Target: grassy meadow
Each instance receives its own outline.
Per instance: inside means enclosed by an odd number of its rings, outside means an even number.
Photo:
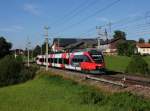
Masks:
[[[22,84],[0,88],[0,111],[150,111],[150,100],[144,100],[143,98],[135,96],[129,93],[118,93],[110,95],[111,94],[105,94],[101,92],[99,92],[89,87],[80,85],[74,82],[69,80],[65,80],[60,77],[44,75],[39,77]]]
[[[126,68],[128,65],[131,59],[131,57],[123,56],[105,56],[105,61],[107,69],[110,70],[120,72],[125,72]],[[149,69],[150,67],[150,56],[144,56],[143,58],[149,65]]]

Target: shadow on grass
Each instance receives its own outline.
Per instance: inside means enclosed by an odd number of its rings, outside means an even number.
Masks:
[[[109,75],[113,75],[120,74],[124,74],[121,72],[109,70],[106,70],[106,73],[104,74]]]

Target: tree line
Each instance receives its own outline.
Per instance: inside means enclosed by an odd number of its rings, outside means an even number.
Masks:
[[[113,37],[114,39],[119,38],[123,40],[124,41],[119,41],[121,42],[117,43],[117,49],[118,55],[127,56],[131,56],[137,54],[135,53],[136,51],[136,42],[131,40],[126,40],[126,33],[122,31],[118,30],[116,32],[115,30]],[[145,43],[145,42],[144,38],[139,38],[138,42],[141,43]],[[150,39],[149,38],[148,43],[150,43]]]

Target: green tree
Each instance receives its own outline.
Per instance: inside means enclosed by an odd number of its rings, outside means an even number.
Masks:
[[[129,45],[125,42],[122,42],[118,43],[117,47],[118,55],[125,55],[126,50],[128,46],[126,45]]]
[[[10,50],[12,46],[12,45],[9,41],[8,43],[4,37],[0,37],[0,58],[4,57],[5,55],[10,54]]]
[[[117,49],[119,55],[129,56],[134,55],[135,51],[135,46],[136,48],[135,43],[124,41],[119,43],[118,42]]]
[[[35,57],[40,54],[41,54],[41,47],[38,45],[34,48],[33,53],[34,58]]]
[[[139,38],[139,43],[145,43],[145,42],[144,38]]]
[[[114,31],[114,33],[113,37],[115,38],[119,38],[125,40],[126,40],[126,36],[125,32],[119,30],[115,30],[117,31]]]

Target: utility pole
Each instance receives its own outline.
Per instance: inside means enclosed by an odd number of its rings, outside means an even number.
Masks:
[[[111,38],[111,29],[112,31],[111,27],[112,23],[110,21],[108,25],[109,27],[109,31],[110,35],[109,33],[109,38]]]
[[[59,52],[59,45],[60,47],[59,41],[59,37],[58,39],[58,43],[57,48],[57,52]]]
[[[48,71],[48,31],[49,27],[47,26],[44,27],[45,31],[45,36],[46,48],[46,71]]]
[[[107,41],[108,39],[108,35],[106,27],[105,30],[104,34],[106,38]]]
[[[98,39],[98,49],[100,49],[100,40],[101,34],[100,29],[101,31],[101,26],[96,26],[96,27],[98,34],[97,41]]]
[[[28,60],[27,65],[29,68],[30,66],[30,51],[29,53],[30,49],[30,47],[29,49],[31,42],[30,43],[29,39],[28,37],[27,44],[27,48],[28,58],[27,62]]]
[[[42,54],[42,44],[41,46],[41,56]]]

